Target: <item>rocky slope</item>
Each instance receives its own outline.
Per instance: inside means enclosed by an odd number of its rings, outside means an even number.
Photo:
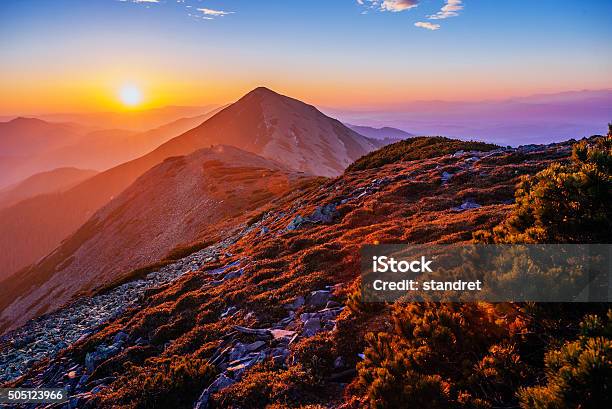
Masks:
[[[177,276],[175,280],[147,292],[139,301],[102,324],[65,324],[54,315],[29,323],[28,332],[42,331],[45,325],[56,325],[68,347],[46,347],[50,361],[31,362],[27,348],[35,348],[33,339],[24,339],[26,331],[14,332],[4,338],[3,356],[10,356],[10,363],[1,367],[4,379],[11,379],[30,368],[26,375],[9,383],[22,386],[65,386],[73,396],[69,407],[142,407],[155,404],[156,399],[174,399],[175,406],[206,408],[261,408],[271,405],[327,407],[359,407],[354,392],[346,387],[355,378],[357,364],[363,357],[365,333],[387,326],[387,309],[377,309],[363,319],[346,307],[358,282],[360,245],[367,243],[443,243],[469,241],[474,230],[496,226],[510,209],[515,185],[522,174],[533,174],[553,162],[566,160],[570,153],[570,144],[465,151],[417,160],[390,162],[365,170],[348,172],[338,178],[326,180],[279,199],[266,210],[228,235],[220,256],[217,243],[194,257],[199,267]],[[100,301],[101,305],[117,303],[117,299]],[[75,341],[74,332],[87,334]],[[17,345],[26,351],[12,354]]]
[[[230,146],[219,145],[213,148],[200,150],[183,157],[169,158],[140,177],[127,189],[93,215],[91,219],[49,255],[28,269],[6,280],[0,290],[0,327],[5,328],[20,324],[38,314],[54,310],[70,300],[77,293],[90,291],[122,278],[122,274],[146,266],[163,259],[170,253],[180,251],[179,245],[211,241],[218,233],[207,229],[223,220],[237,217],[268,203],[275,198],[293,189],[309,178],[289,170],[277,163]]]

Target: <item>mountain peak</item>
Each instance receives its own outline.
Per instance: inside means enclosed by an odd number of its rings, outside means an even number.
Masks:
[[[248,93],[245,95],[250,95],[271,96],[281,96],[281,95],[274,91],[268,88],[263,86],[259,86]]]

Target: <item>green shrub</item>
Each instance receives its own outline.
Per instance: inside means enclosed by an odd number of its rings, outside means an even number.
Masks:
[[[240,381],[222,390],[213,396],[211,402],[211,408],[262,408],[266,408],[273,404],[283,404],[292,407],[307,403],[308,400],[316,396],[320,389],[314,389],[318,384],[301,365],[294,365],[285,370],[274,368],[269,362],[261,364],[246,372]]]
[[[185,356],[168,358],[150,358],[143,367],[128,367],[128,372],[116,381],[120,384],[119,394],[112,394],[104,397],[104,403],[114,407],[118,405],[141,409],[168,408],[191,408],[204,388],[214,380],[215,372],[214,367],[208,364],[205,360],[192,358]]]
[[[560,348],[551,350],[546,354],[545,363],[546,385],[521,389],[519,393],[522,408],[549,409],[581,408],[585,409],[605,407],[605,402],[612,402],[612,341],[610,337],[612,330],[612,309],[608,313],[607,325],[604,326],[598,316],[588,315],[581,324],[581,333],[577,340],[564,343]]]
[[[554,163],[544,170],[531,177],[523,177],[515,193],[516,201],[512,214],[506,221],[491,232],[481,231],[474,234],[476,241],[502,243],[608,243],[612,241],[612,168],[612,135],[579,142],[574,146],[571,163],[567,164]]]
[[[100,397],[102,406],[107,407],[123,407],[141,409],[191,408],[204,388],[208,386],[215,378],[215,368],[202,359],[197,359],[186,356],[177,356],[170,358],[151,358],[146,361],[144,366],[128,366],[126,373],[115,382],[110,392],[102,392]]]
[[[358,381],[363,389],[372,408],[436,407],[489,407],[495,397],[513,395],[514,390],[508,393],[506,383],[499,378],[507,375],[499,369],[497,377],[484,375],[489,373],[486,367],[502,366],[509,361],[520,367],[520,360],[511,347],[495,347],[501,340],[508,339],[510,326],[496,320],[493,308],[472,303],[459,304],[411,303],[394,305],[392,316],[393,332],[370,333],[366,338],[365,358],[358,366]],[[475,378],[474,372],[484,374]]]

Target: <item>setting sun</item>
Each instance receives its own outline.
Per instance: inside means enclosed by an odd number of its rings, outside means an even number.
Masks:
[[[125,106],[132,107],[136,106],[141,104],[143,97],[141,90],[137,87],[133,85],[125,85],[120,89],[119,96],[121,101]]]

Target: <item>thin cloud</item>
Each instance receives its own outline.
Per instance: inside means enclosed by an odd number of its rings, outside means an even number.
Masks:
[[[202,12],[205,16],[214,17],[222,17],[230,14],[234,14],[234,12],[230,11],[217,10],[205,8],[197,8],[198,11]]]
[[[433,31],[440,29],[440,25],[429,22],[420,22],[420,21],[413,24],[417,27],[423,28],[429,30],[435,30]]]
[[[411,9],[418,6],[420,0],[357,0],[357,3],[363,6],[367,7],[371,9],[377,9],[381,11],[399,12]]]
[[[454,17],[459,15],[459,11],[463,10],[462,0],[446,0],[446,4],[435,14],[428,16],[428,19],[435,20],[445,19],[447,18]]]

